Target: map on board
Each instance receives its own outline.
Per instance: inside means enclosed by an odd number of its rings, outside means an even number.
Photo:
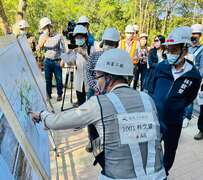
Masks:
[[[41,92],[45,99],[46,97],[46,90],[45,81],[39,68],[37,65],[36,60],[33,54],[29,44],[27,40],[26,36],[23,36],[18,38],[19,43],[23,51],[25,56],[27,59],[29,64],[32,69],[32,72],[34,76],[36,79],[38,86],[39,84],[38,88],[39,87]]]
[[[34,79],[24,55],[17,42],[18,41],[14,41],[14,42],[5,48],[0,49],[0,86],[3,90],[6,96],[8,101],[14,112],[26,137],[34,150],[36,155],[40,161],[47,175],[50,176],[50,166],[49,147],[48,134],[43,128],[42,124],[34,124],[31,120],[27,110],[31,109],[34,111],[40,111],[46,109],[46,105],[43,100],[42,95],[38,86]]]

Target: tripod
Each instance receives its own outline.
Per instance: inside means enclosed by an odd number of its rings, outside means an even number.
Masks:
[[[71,108],[68,108],[64,109],[64,105],[66,93],[67,88],[68,84],[69,76],[70,75],[71,91],[70,102],[72,105],[73,101],[73,96],[72,98],[73,94],[73,78],[74,80],[73,75],[73,69],[72,71],[70,70],[74,68],[72,67],[67,67],[66,78],[65,80],[64,91],[62,102],[61,111],[64,111],[69,109]]]

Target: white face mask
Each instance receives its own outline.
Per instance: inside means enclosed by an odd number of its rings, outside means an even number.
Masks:
[[[167,55],[166,53],[167,57],[168,63],[172,65],[175,65],[179,63],[180,59],[179,56],[181,55],[173,54],[168,53]],[[179,57],[179,61],[178,59]]]

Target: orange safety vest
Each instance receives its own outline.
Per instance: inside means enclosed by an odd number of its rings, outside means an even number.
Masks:
[[[133,40],[132,45],[130,52],[130,56],[132,61],[133,61],[133,64],[137,64],[138,62],[138,60],[134,60],[134,57],[136,49],[137,41],[135,40]],[[122,40],[121,41],[121,49],[126,50],[126,40],[124,39]]]

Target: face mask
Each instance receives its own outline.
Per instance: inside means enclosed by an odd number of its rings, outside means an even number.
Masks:
[[[103,48],[103,50],[106,51],[112,49],[112,46],[106,45],[104,43]]]
[[[193,44],[196,44],[198,41],[199,40],[195,37],[191,37],[191,40]]]
[[[106,94],[107,92],[107,88],[110,82],[110,79],[106,79],[105,81],[105,85],[104,88],[101,88],[97,80],[97,86],[96,84],[98,91],[99,89],[99,94]]]
[[[178,64],[179,62],[178,57],[179,59],[179,55],[173,54],[167,54],[167,59],[169,64],[174,65],[174,64]],[[178,60],[178,61],[177,62],[177,60]]]
[[[47,29],[46,28],[43,32],[43,34],[47,35],[48,37],[49,35],[49,30]]]
[[[85,40],[83,39],[76,39],[76,45],[81,46],[83,46],[85,44]]]

